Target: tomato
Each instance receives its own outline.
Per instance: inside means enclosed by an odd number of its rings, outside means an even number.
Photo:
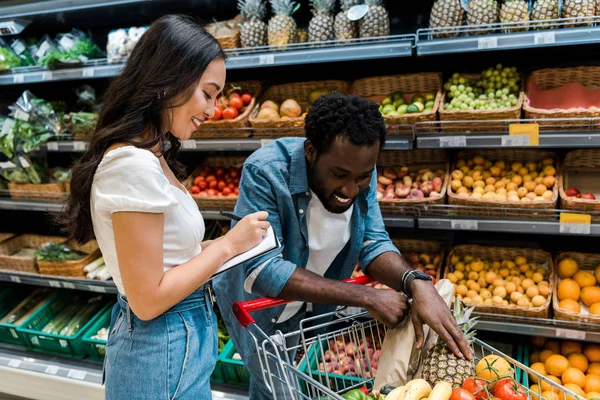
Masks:
[[[189,191],[192,194],[198,194],[200,192],[200,188],[199,187],[194,185],[194,186],[191,187]]]
[[[244,105],[242,99],[239,97],[232,97],[230,101],[230,103],[231,107],[232,107],[238,110],[238,111],[242,109]]]
[[[204,181],[201,182],[200,181],[198,185],[197,185],[200,189],[202,191],[207,189],[208,187],[208,183]]]
[[[207,192],[208,196],[216,196],[217,192],[216,190],[212,189],[208,189]]]
[[[216,167],[215,174],[216,176],[220,178],[224,176],[225,174],[225,169],[221,167],[217,168]]]
[[[203,198],[208,197],[208,193],[205,191],[201,191],[198,195],[198,197],[202,197]]]
[[[206,177],[205,181],[208,183],[209,183],[216,180],[216,177],[214,175],[210,175]]]
[[[217,192],[216,196],[219,197],[223,197],[223,193],[219,192]]]
[[[228,187],[226,187],[222,189],[223,196],[224,195],[229,195],[233,193],[232,189]]]
[[[238,170],[234,168],[230,168],[229,171],[230,176],[235,179],[235,178],[239,177],[239,172]]]
[[[452,392],[452,393],[449,400],[475,400],[475,397],[468,391],[464,389],[457,389]]]
[[[194,183],[197,186],[199,186],[200,182],[204,182],[205,181],[205,177],[199,176],[195,178]]]
[[[216,189],[218,186],[218,181],[214,180],[210,182],[208,187],[211,189]]]
[[[218,186],[217,186],[219,190],[223,190],[223,189],[228,186],[227,185],[224,181],[218,181]]]
[[[215,106],[214,109],[214,114],[210,119],[214,121],[217,121],[221,119],[222,117],[222,110],[220,106]]]
[[[239,114],[237,109],[232,107],[227,107],[224,111],[223,109],[222,115],[224,119],[233,119],[237,118]]]
[[[489,398],[489,394],[486,389],[487,389],[487,383],[484,379],[480,379],[469,378],[463,382],[462,388],[468,391],[474,395],[477,400],[485,400]]]
[[[249,93],[243,93],[241,97],[242,100],[244,105],[246,106],[250,103],[252,99],[252,95]]]
[[[204,178],[209,175],[207,171],[201,171],[198,176],[200,176]]]
[[[239,185],[240,181],[241,180],[237,178],[233,180],[233,183],[237,185]]]
[[[236,187],[234,190],[234,193],[236,196],[239,195],[239,188]]]
[[[232,183],[230,183],[226,186],[232,190],[234,190],[236,187],[236,185]]]
[[[241,97],[241,91],[238,89],[234,89],[236,90],[232,90],[229,94],[229,97],[230,99],[234,97]]]
[[[527,400],[527,395],[526,391],[523,386],[514,381],[512,378],[504,378],[497,382],[492,390],[492,394],[497,397],[501,400]]]

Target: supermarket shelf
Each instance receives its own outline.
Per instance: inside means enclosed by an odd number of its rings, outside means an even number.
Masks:
[[[384,213],[383,219],[386,227],[397,228],[414,228],[416,225],[414,216],[403,216],[385,215]]]
[[[107,78],[117,76],[123,70],[124,64],[110,64],[104,59],[90,61],[83,67],[59,69],[51,71],[40,67],[20,67],[12,69],[10,73],[0,74],[0,85],[27,84],[44,82],[100,78]]]
[[[14,210],[37,211],[47,212],[50,211],[58,211],[62,210],[63,204],[57,201],[43,200],[16,199],[6,198],[0,198],[0,209],[7,210]]]
[[[520,22],[446,28],[422,29],[417,31],[416,53],[420,56],[485,51],[508,50],[555,46],[569,46],[596,43],[600,40],[600,17],[589,17],[578,19],[561,19],[536,22],[536,26],[543,30],[529,31],[533,24]],[[578,27],[572,27],[574,21],[582,21],[592,26]],[[453,38],[440,38],[439,35],[450,32],[458,36]],[[515,33],[501,33],[507,31],[515,31],[519,29],[523,29],[528,31]]]
[[[104,281],[99,280],[81,279],[26,273],[18,272],[14,271],[0,270],[0,281],[12,282],[20,284],[25,284],[44,287],[48,287],[69,289],[87,291],[101,293],[106,293],[117,294],[117,288],[112,280]]]
[[[49,0],[39,1],[19,2],[17,4],[0,7],[0,18],[5,19],[38,15],[49,13],[56,13],[72,11],[95,8],[137,3],[151,1],[149,0],[79,0],[75,1],[71,0]]]

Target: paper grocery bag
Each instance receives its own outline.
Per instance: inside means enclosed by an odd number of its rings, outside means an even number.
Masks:
[[[388,385],[394,387],[404,386],[409,380],[421,377],[421,361],[427,354],[428,350],[435,345],[438,335],[426,325],[424,325],[424,344],[421,350],[417,350],[415,346],[416,337],[412,321],[409,314],[402,324],[394,329],[388,329],[383,344],[376,377],[374,384],[374,389],[379,390],[384,386]],[[449,280],[443,279],[438,282],[435,286],[438,292],[450,308],[451,301],[454,291],[454,286]]]

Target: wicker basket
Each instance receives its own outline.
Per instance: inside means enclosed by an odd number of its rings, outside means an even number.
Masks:
[[[592,86],[596,87],[600,85],[600,67],[596,66],[586,66],[584,67],[544,69],[532,72],[527,80],[527,87],[534,83],[540,90],[547,90],[560,87],[569,83],[578,82],[586,86]],[[526,118],[543,119],[555,119],[596,118],[600,117],[600,109],[592,110],[582,109],[572,110],[554,109],[550,110],[534,108],[529,105],[530,101],[526,95],[523,107]],[[581,126],[581,121],[561,121],[561,125],[576,125]],[[544,121],[539,121],[540,125],[544,125]],[[555,124],[556,122],[549,122],[547,124]],[[572,129],[581,129],[575,127]]]
[[[1,243],[9,239],[10,239],[16,235],[12,233],[0,233],[0,243]]]
[[[262,85],[259,81],[242,81],[232,83],[233,86],[240,87],[244,90],[247,90],[254,94],[250,103],[249,103],[244,112],[234,119],[230,120],[223,119],[216,121],[206,121],[201,125],[199,129],[192,134],[191,138],[199,139],[232,138],[245,138],[249,137],[251,133],[249,129],[242,129],[250,126],[248,119],[256,106],[256,99],[261,95]]]
[[[61,237],[36,235],[32,234],[28,234],[18,236],[0,243],[0,269],[31,273],[38,273],[37,263],[35,257],[17,257],[12,255],[26,248],[38,249],[46,243],[51,242],[58,244],[64,243],[68,239]]]
[[[441,124],[443,132],[464,132],[467,130],[470,132],[480,132],[490,130],[490,123],[480,122],[477,121],[500,120],[512,120],[519,119],[521,115],[521,111],[525,96],[523,92],[521,92],[516,106],[509,108],[493,110],[445,110],[444,106],[447,94],[445,93],[439,105],[439,117],[440,121],[465,121],[464,125],[453,127],[450,123],[449,125]],[[463,78],[478,79],[481,74],[463,74]],[[465,127],[467,121],[474,121],[468,124],[468,130]]]
[[[308,101],[308,97],[311,92],[317,89],[326,88],[337,91],[343,94],[348,94],[350,91],[350,83],[344,81],[331,80],[327,81],[314,81],[294,83],[272,86],[261,96],[259,104],[267,100],[271,100],[280,104],[287,99],[295,99],[303,110],[307,110],[309,105]],[[271,138],[289,136],[304,136],[304,130],[300,129],[293,129],[280,131],[266,132],[267,129],[276,128],[293,128],[304,127],[304,114],[296,118],[260,119],[256,118],[260,110],[260,106],[256,106],[250,116],[250,125],[254,128],[260,129],[262,131],[255,131],[252,137],[261,138]]]
[[[589,211],[600,211],[600,200],[590,200],[568,197],[565,192],[565,188],[574,187],[583,187],[580,185],[585,185],[587,191],[600,193],[600,186],[598,183],[598,167],[600,167],[600,150],[596,149],[586,149],[584,150],[577,150],[567,153],[559,175],[559,192],[561,200],[561,207],[566,210]],[[600,217],[591,217],[596,221],[600,220]]]
[[[99,258],[101,254],[100,250],[96,241],[91,241],[83,245],[79,245],[76,241],[70,241],[64,244],[69,248],[88,254],[80,260],[65,261],[63,262],[56,262],[38,261],[39,273],[46,275],[62,276],[73,277],[85,277],[84,267]]]
[[[246,158],[237,156],[237,157],[231,156],[233,157],[209,157],[193,171],[191,175],[181,183],[188,189],[193,185],[194,179],[198,176],[203,166],[218,167],[236,167],[241,168]],[[233,210],[237,201],[237,196],[232,195],[231,197],[201,197],[197,195],[192,195],[201,210]]]
[[[528,262],[534,262],[540,267],[549,270],[548,280],[551,288],[554,288],[555,282],[555,274],[551,255],[544,251],[536,249],[522,248],[512,248],[471,245],[459,245],[452,249],[447,258],[444,274],[445,279],[449,273],[455,271],[450,261],[453,256],[463,257],[469,255],[484,260],[512,260],[517,256],[522,256],[526,257]],[[529,308],[525,308],[514,305],[476,305],[476,312],[482,313],[503,314],[521,317],[540,318],[549,318],[552,292],[551,291],[545,304],[541,307]]]
[[[403,239],[392,239],[393,244],[400,250],[403,255],[410,253],[424,253],[432,256],[432,264],[434,264],[437,270],[436,282],[440,280],[442,276],[442,272],[444,264],[444,244],[441,242],[422,240]],[[436,262],[435,258],[439,258],[439,262]]]
[[[449,204],[456,205],[467,206],[471,207],[466,215],[473,216],[478,216],[503,217],[502,213],[499,208],[511,208],[511,215],[526,219],[547,219],[553,217],[555,213],[540,213],[532,212],[531,209],[555,209],[558,201],[558,178],[552,188],[553,194],[552,199],[541,201],[532,201],[527,203],[504,200],[489,200],[460,197],[453,191],[449,184],[448,193]],[[456,168],[456,161],[462,159],[467,159],[479,155],[488,160],[494,161],[501,160],[508,163],[517,162],[538,162],[546,158],[551,158],[555,160],[555,167],[558,172],[558,157],[554,152],[531,149],[513,149],[509,150],[497,149],[490,149],[488,150],[468,150],[462,151],[457,154],[455,162],[450,170],[450,175]],[[478,210],[477,207],[494,207],[491,209],[483,209]]]
[[[412,199],[397,199],[379,202],[380,208],[385,214],[404,214],[403,208],[417,205],[436,204],[443,204],[450,180],[449,169],[449,162],[448,157],[445,151],[437,149],[417,149],[408,151],[381,151],[378,161],[378,170],[382,170],[386,167],[391,167],[408,166],[410,170],[417,170],[425,168],[429,168],[433,171],[440,170],[446,171],[443,180],[443,184],[440,196],[434,198]]]
[[[600,324],[600,315],[592,315],[588,313],[577,313],[563,309],[558,306],[559,302],[558,295],[558,285],[561,279],[557,277],[554,283],[553,289],[554,287],[553,306],[555,319],[595,324]],[[556,255],[555,264],[557,269],[560,261],[566,258],[570,258],[576,261],[580,270],[584,270],[594,272],[595,268],[600,264],[600,254],[596,254],[573,252],[560,252]]]
[[[240,36],[241,32],[237,24],[236,20],[228,20],[216,22],[209,24],[204,27],[209,33],[215,37],[223,49],[231,49],[240,48]],[[217,28],[220,24],[227,26],[231,30],[231,34],[225,35],[216,33]]]
[[[431,121],[437,120],[437,112],[442,99],[442,77],[441,73],[418,73],[411,74],[375,77],[361,79],[354,82],[351,90],[352,94],[370,99],[378,103],[385,97],[396,91],[402,91],[405,95],[424,94],[428,92],[432,92],[436,93],[434,108],[432,112],[424,112],[412,114],[406,114],[399,116],[390,116],[384,115],[384,120],[386,125],[413,124],[418,122]],[[389,135],[409,133],[413,132],[408,126],[403,130],[390,130]]]
[[[8,187],[11,198],[45,199],[57,199],[59,200],[65,198],[65,189],[63,183],[34,184],[18,184],[9,182]]]

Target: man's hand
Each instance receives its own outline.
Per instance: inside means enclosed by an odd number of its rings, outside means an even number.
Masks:
[[[372,316],[379,321],[385,324],[388,328],[392,329],[398,326],[406,317],[410,310],[407,297],[401,293],[391,290],[386,290],[374,289],[374,293],[365,307]]]
[[[423,346],[424,338],[423,324],[427,324],[430,328],[434,330],[447,345],[450,350],[458,357],[466,356],[468,359],[472,359],[473,353],[462,331],[454,319],[447,305],[439,295],[434,286],[429,282],[421,280],[414,280],[412,284],[412,292],[413,296],[412,309],[412,320],[416,334],[417,348],[419,349]]]

